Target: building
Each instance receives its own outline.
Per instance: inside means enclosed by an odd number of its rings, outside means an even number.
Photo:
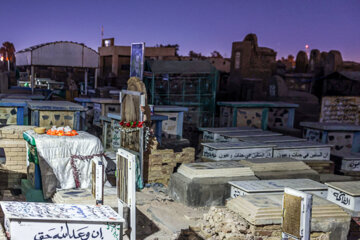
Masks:
[[[237,42],[233,42],[232,46],[232,50],[230,70],[230,75],[227,87],[229,91],[234,93],[233,96],[238,96],[237,99],[232,100],[238,100],[242,99],[239,93],[244,91],[241,90],[242,86],[242,79],[262,79],[263,83],[259,85],[257,80],[253,86],[253,90],[246,90],[248,96],[259,96],[264,94],[261,92],[266,92],[267,83],[266,81],[271,77],[272,73],[272,68],[276,61],[276,52],[270,48],[262,47],[258,46],[257,36],[254,34],[248,34],[243,41]],[[249,91],[261,91],[258,93],[249,93]],[[247,82],[246,87],[250,86]],[[259,86],[263,88],[264,89],[259,89]],[[251,99],[245,99],[248,100],[253,100]]]
[[[114,38],[107,39],[103,39],[101,47],[97,48],[100,56],[100,73],[103,78],[111,76],[117,79],[113,84],[118,87],[123,85],[129,77],[130,71],[130,64],[131,46],[116,46],[114,43]],[[166,57],[176,57],[176,47],[145,47],[145,59],[163,60]]]
[[[360,96],[360,71],[335,71],[325,76],[315,80],[313,88],[312,87],[313,94],[320,98],[323,96]]]

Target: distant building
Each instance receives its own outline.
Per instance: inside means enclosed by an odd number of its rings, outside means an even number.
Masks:
[[[313,90],[313,94],[320,98],[323,96],[360,96],[360,71],[335,71],[325,76],[315,80],[314,85],[312,89]]]
[[[98,50],[100,57],[100,73],[102,77],[115,77],[118,81],[113,85],[120,86],[129,78],[131,46],[116,46],[114,43],[114,38],[102,39],[102,46],[98,48]],[[148,59],[161,60],[167,57],[176,57],[176,47],[145,47],[145,58]]]
[[[267,80],[272,76],[272,67],[276,62],[276,52],[269,48],[258,46],[257,36],[254,34],[249,34],[240,42],[233,42],[232,47],[232,52],[230,70],[230,76],[228,86],[228,91],[235,93],[231,96],[237,96],[237,99],[232,100],[253,100],[248,98],[251,96],[263,96],[262,92],[266,92]],[[239,92],[247,92],[246,97],[241,97]],[[243,87],[242,85],[242,81],[247,78],[246,83]],[[252,89],[242,90],[240,88],[246,88],[250,88]],[[258,79],[255,81],[248,81],[250,79]],[[257,80],[262,79],[262,84]],[[249,85],[249,82],[253,83]]]

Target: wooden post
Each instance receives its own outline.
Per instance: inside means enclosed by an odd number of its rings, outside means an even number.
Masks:
[[[34,70],[34,66],[31,66],[31,86],[32,94],[34,94],[34,89],[35,85],[34,87],[35,83],[34,79],[35,75],[34,77],[35,71]]]
[[[97,89],[98,85],[98,78],[99,72],[99,68],[96,68],[95,71],[95,78],[94,89]]]
[[[130,211],[130,223],[128,228],[132,229],[131,230],[130,235],[130,240],[136,240],[136,156],[130,152],[122,148],[119,148],[117,154],[117,176],[116,185],[118,205],[118,214],[123,217],[124,213],[123,212],[123,207],[129,207]]]
[[[84,92],[85,90],[85,95],[87,95],[88,83],[88,70],[86,67],[85,72],[85,77],[84,75],[85,79],[85,89]]]

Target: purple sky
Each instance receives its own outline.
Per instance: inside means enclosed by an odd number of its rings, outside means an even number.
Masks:
[[[0,24],[0,42],[7,41],[13,42],[17,50],[41,43],[53,41],[66,40],[81,42],[96,50],[100,44],[101,34],[101,26],[104,25],[104,37],[115,37],[115,45],[128,45],[132,42],[145,41],[147,46],[158,44],[178,43],[180,47],[180,54],[187,55],[190,50],[208,55],[215,49],[227,57],[230,56],[232,41],[242,41],[246,34],[252,32],[257,34],[259,45],[272,48],[278,52],[278,58],[292,54],[294,55],[308,43],[311,48],[316,48],[322,51],[328,51],[332,49],[340,50],[344,60],[360,61],[360,0],[228,0],[150,0],[144,1],[128,0],[1,0],[0,9],[2,20]]]

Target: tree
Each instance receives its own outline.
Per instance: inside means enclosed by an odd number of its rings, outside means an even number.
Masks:
[[[190,51],[189,52],[189,57],[195,58],[199,58],[199,59],[203,58],[202,54],[201,53],[197,53],[192,50]]]
[[[223,58],[223,57],[218,51],[215,50],[211,53],[211,57],[216,58]]]
[[[15,62],[15,48],[13,44],[13,43],[6,41],[7,42],[3,42],[2,47],[0,49],[0,53],[4,58],[4,60],[8,60],[6,58],[6,56],[11,63]]]

